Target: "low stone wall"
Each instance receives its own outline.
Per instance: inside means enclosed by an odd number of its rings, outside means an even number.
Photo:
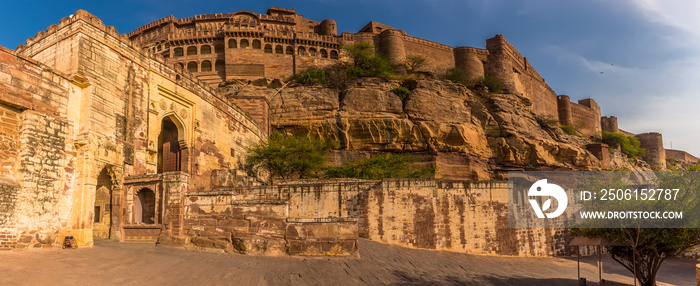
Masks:
[[[506,182],[474,182],[401,179],[380,181],[344,180],[307,180],[289,181],[271,186],[220,188],[205,192],[185,194],[184,233],[189,239],[188,243],[197,247],[222,249],[228,251],[273,254],[286,252],[295,255],[354,255],[357,251],[357,236],[381,242],[416,248],[454,251],[464,253],[527,256],[567,255],[573,252],[566,245],[571,238],[569,231],[562,229],[508,229],[508,187]]]
[[[358,255],[358,250],[357,238],[358,234],[357,219],[347,218],[307,219],[293,218],[288,218],[285,237],[287,241],[288,245],[287,253],[293,255],[325,255],[335,256]]]

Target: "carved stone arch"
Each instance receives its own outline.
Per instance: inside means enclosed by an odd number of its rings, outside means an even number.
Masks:
[[[104,167],[107,171],[109,175],[112,182],[113,186],[117,186],[121,184],[121,180],[123,172],[123,169],[111,164],[106,164]]]
[[[186,125],[181,117],[174,111],[170,111],[163,114],[163,115],[160,119],[161,123],[166,118],[173,122],[177,126],[178,132],[178,139],[181,143],[181,147],[186,147],[189,143],[187,139],[189,134]]]
[[[178,171],[187,172],[189,168],[189,155],[188,145],[189,131],[184,122],[177,113],[172,111],[164,114],[161,118],[161,128],[158,140],[158,160],[157,169],[158,173],[171,172]]]

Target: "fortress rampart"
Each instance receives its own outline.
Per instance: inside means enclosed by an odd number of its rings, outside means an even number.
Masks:
[[[412,247],[476,253],[537,256],[566,253],[567,231],[557,230],[515,231],[506,227],[506,185],[501,182],[477,183],[427,180],[343,181],[298,181],[263,187],[239,168],[246,150],[269,135],[269,101],[264,92],[226,99],[211,87],[227,80],[285,77],[307,67],[321,67],[348,60],[340,46],[364,40],[399,67],[407,55],[424,55],[431,64],[427,71],[438,72],[457,67],[473,77],[493,76],[504,82],[508,91],[530,100],[534,114],[550,116],[575,127],[581,134],[597,137],[601,129],[619,131],[615,117],[600,117],[600,107],[591,98],[572,103],[567,95],[557,96],[521,54],[500,35],[487,40],[486,48],[452,47],[407,35],[402,31],[372,21],[357,33],[338,33],[333,19],[320,22],[305,19],[292,9],[270,8],[265,15],[246,11],[227,14],[202,15],[181,19],[168,16],[124,35],[83,9],[40,32],[13,51],[0,47],[0,145],[12,147],[0,150],[0,249],[59,247],[64,237],[73,235],[80,246],[91,246],[93,237],[124,240],[157,240],[162,244],[266,251],[283,249],[292,254],[352,254],[357,251],[356,236],[361,235],[370,239]],[[645,158],[653,167],[664,169],[666,156],[692,162],[694,157],[677,152],[666,153],[660,133],[637,134],[647,152]],[[468,158],[456,158],[450,154],[439,155],[435,162],[462,167]],[[606,145],[593,143],[588,149],[605,163]],[[448,178],[481,178],[450,166]],[[356,89],[354,96],[365,99],[367,89]],[[470,116],[467,112],[453,111],[457,116]]]
[[[663,147],[663,141],[661,133],[649,132],[651,133],[644,133],[635,135],[639,140],[641,144],[641,147],[645,149],[645,153],[644,158],[647,163],[649,163],[652,168],[659,169],[666,169],[666,155],[665,150]]]
[[[426,71],[440,74],[451,68],[459,68],[469,76],[475,78],[491,75],[502,81],[507,92],[517,93],[531,100],[533,111],[539,115],[570,120],[563,124],[578,127],[583,134],[599,137],[600,125],[599,108],[581,103],[564,104],[559,101],[556,94],[522,54],[517,51],[501,34],[486,40],[486,49],[470,47],[453,47],[408,35],[403,31],[375,22],[370,22],[356,33],[344,32],[338,36],[335,21],[327,19],[320,22],[306,19],[294,10],[272,7],[264,15],[242,10],[234,13],[202,15],[180,19],[169,16],[134,30],[127,35],[137,45],[154,53],[160,54],[181,69],[189,71],[205,82],[215,86],[224,81],[237,78],[256,79],[261,77],[284,78],[309,67],[322,67],[350,60],[342,49],[343,45],[359,42],[369,42],[396,67],[401,69],[407,56],[416,55],[425,57],[427,61]],[[559,116],[559,110],[570,111],[567,115]]]
[[[618,124],[617,117],[613,116],[603,116],[605,117],[601,117],[601,126],[603,131],[606,131],[615,133],[619,133],[620,131],[618,127]]]

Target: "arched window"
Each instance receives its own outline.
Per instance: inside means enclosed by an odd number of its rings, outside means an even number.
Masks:
[[[255,49],[261,49],[261,44],[260,40],[254,39],[256,40],[253,40],[252,44],[252,48]]]
[[[322,58],[328,58],[328,55],[327,50],[323,49],[321,49],[320,52]]]
[[[180,57],[184,55],[184,53],[183,48],[177,47],[179,48],[175,48],[173,52],[175,58],[176,57]]]
[[[277,45],[275,48],[275,53],[278,54],[283,54],[283,47],[281,45]]]
[[[201,54],[211,54],[211,46],[207,45],[203,45],[201,48]]]
[[[231,48],[237,48],[237,43],[235,39],[230,39],[228,42],[228,47]]]
[[[197,47],[195,46],[191,46],[187,48],[187,53],[188,57],[190,55],[197,55]]]
[[[249,47],[249,41],[246,39],[241,39],[240,44],[240,48],[244,49]]]
[[[291,46],[287,46],[286,50],[286,54],[289,55],[293,55],[294,53],[294,51],[292,47]]]
[[[180,70],[184,70],[184,64],[182,63],[177,63],[178,66]]]
[[[215,53],[220,54],[220,53],[224,53],[224,44],[216,44],[215,47]]]
[[[225,62],[222,60],[217,60],[215,63],[215,71],[220,72],[224,72],[225,70]]]
[[[338,59],[338,52],[334,50],[333,49],[330,53],[331,60],[332,59]]]
[[[207,72],[212,71],[212,66],[210,61],[206,60],[201,63],[201,72]]]
[[[187,70],[192,73],[196,72],[198,71],[197,62],[192,61],[187,64]]]
[[[315,57],[317,52],[315,48],[310,48],[309,51],[309,56]]]
[[[303,47],[298,47],[297,50],[298,55],[302,55],[302,56],[306,55],[306,49]]]
[[[274,52],[272,50],[272,46],[270,44],[266,44],[264,50],[265,53],[270,53]]]

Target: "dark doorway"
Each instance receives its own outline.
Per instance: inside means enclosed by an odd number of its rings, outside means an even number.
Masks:
[[[151,190],[147,188],[143,188],[137,193],[135,197],[134,208],[135,206],[134,215],[134,224],[155,224],[156,204],[155,193]]]
[[[158,173],[180,171],[181,169],[182,159],[180,146],[178,136],[178,129],[171,119],[167,117],[163,119],[161,133],[159,137],[158,162]]]

